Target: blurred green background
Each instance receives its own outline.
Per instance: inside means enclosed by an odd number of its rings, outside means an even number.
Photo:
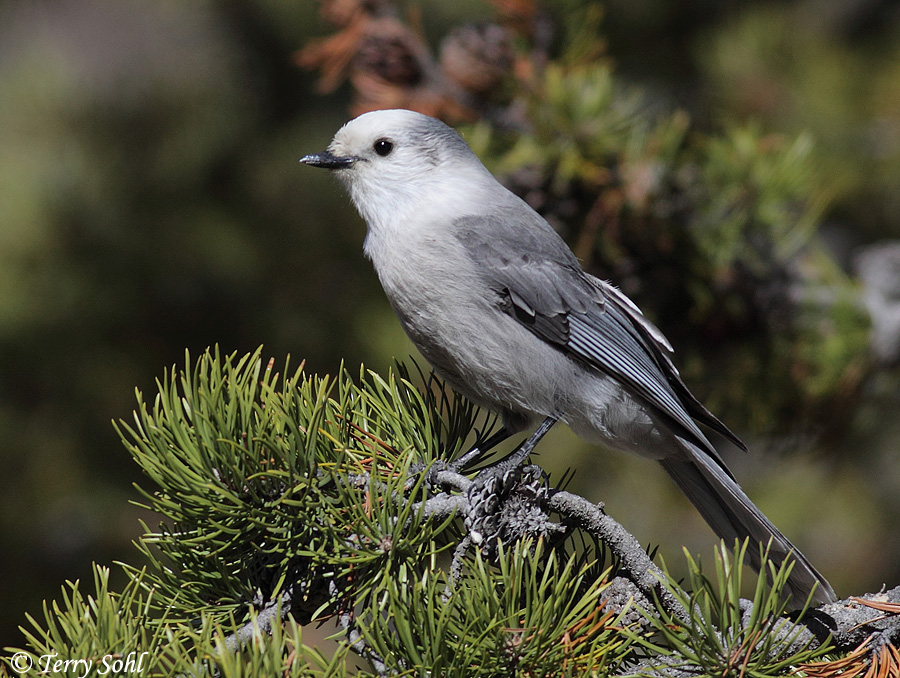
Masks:
[[[109,422],[131,416],[135,387],[151,394],[162,371],[213,344],[243,353],[263,344],[268,355],[306,359],[308,370],[324,373],[363,362],[378,371],[414,352],[394,319],[361,249],[365,227],[330,176],[297,165],[301,155],[322,149],[348,116],[349,88],[324,97],[315,90],[315,76],[294,66],[292,54],[309,41],[330,31],[311,0],[104,2],[100,0],[4,1],[0,12],[0,477],[0,647],[19,642],[16,627],[66,580],[88,576],[90,561],[137,560],[130,543],[153,518],[129,503],[138,474]],[[683,108],[702,130],[729,120],[756,120],[767,130],[789,134],[810,131],[830,205],[821,230],[837,261],[851,273],[855,252],[869,243],[900,238],[900,10],[894,2],[611,0],[603,5],[602,36],[619,80],[642,89],[664,109]],[[725,454],[745,489],[845,596],[900,581],[900,390],[896,366],[882,364],[872,371],[830,426],[828,421],[787,431],[739,429],[752,448],[749,455]],[[660,545],[667,562],[678,561],[680,545],[709,555],[713,536],[656,465],[592,449],[561,429],[543,443],[540,462],[557,475],[571,465],[579,470],[571,488],[600,501],[644,543]],[[427,36],[441,36],[454,25],[492,16],[485,1],[416,2]],[[675,336],[691,331],[669,319],[662,329]],[[546,2],[551,12],[566,13],[568,1]],[[702,393],[702,367],[688,371]]]

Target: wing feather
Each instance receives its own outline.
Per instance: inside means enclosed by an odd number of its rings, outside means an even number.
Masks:
[[[663,335],[626,296],[614,287],[585,273],[565,243],[545,221],[534,213],[532,223],[513,229],[501,214],[493,218],[471,217],[457,220],[453,226],[460,241],[479,265],[480,274],[498,296],[502,308],[539,337],[587,365],[615,378],[630,391],[668,418],[692,440],[719,462],[718,453],[699,428],[695,419],[721,433],[744,449],[743,443],[693,396],[682,381],[670,357],[672,347]]]

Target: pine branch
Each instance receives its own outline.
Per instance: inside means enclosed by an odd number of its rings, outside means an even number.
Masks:
[[[605,544],[620,562],[620,569],[628,574],[629,578],[647,600],[658,600],[664,609],[676,619],[686,620],[687,612],[668,590],[662,584],[667,578],[664,572],[654,564],[638,541],[617,522],[605,513],[603,506],[594,504],[582,497],[565,491],[556,491],[552,493],[551,508]]]
[[[356,380],[344,371],[334,379],[306,375],[301,367],[283,378],[256,353],[239,358],[210,351],[159,383],[159,395],[140,401],[133,425],[119,425],[124,439],[156,489],[141,490],[147,506],[165,519],[137,545],[150,562],[145,569],[124,568],[132,583],[121,597],[107,592],[105,578],[98,578],[98,602],[71,594],[63,606],[46,607],[45,619],[28,638],[33,652],[101,656],[127,639],[137,651],[155,651],[161,675],[243,675],[243,662],[252,662],[263,675],[340,676],[345,674],[343,653],[352,652],[366,660],[379,677],[424,670],[434,675],[503,676],[516,674],[576,676],[631,671],[655,675],[676,675],[683,670],[720,674],[738,663],[759,675],[778,675],[799,662],[828,677],[815,661],[826,651],[849,655],[841,661],[887,666],[900,639],[900,590],[820,607],[796,618],[784,615],[786,569],[763,568],[753,601],[740,601],[743,552],[717,554],[714,580],[690,556],[687,588],[677,585],[602,507],[551,485],[540,467],[501,468],[482,482],[452,470],[452,461],[468,448],[466,440],[490,437],[490,419],[428,374],[415,386],[401,366],[385,377],[361,370]],[[296,622],[336,620],[344,633],[340,652],[328,662],[303,645]]]

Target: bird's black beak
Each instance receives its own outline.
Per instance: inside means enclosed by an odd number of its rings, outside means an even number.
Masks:
[[[336,156],[330,151],[326,150],[321,152],[304,156],[299,162],[307,165],[334,170],[348,168],[359,159],[354,156]]]

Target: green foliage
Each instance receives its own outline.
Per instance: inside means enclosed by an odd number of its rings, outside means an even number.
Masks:
[[[818,225],[825,204],[813,166],[812,138],[804,133],[792,140],[761,133],[757,126],[732,128],[725,136],[708,139],[701,149],[697,164],[700,172],[694,187],[703,194],[697,198],[697,209],[690,227],[696,230],[696,243],[715,276],[736,265],[743,265],[760,278],[768,276],[772,268],[789,261],[809,243]]]
[[[627,91],[614,76],[611,64],[604,60],[585,62],[552,62],[544,68],[526,101],[528,107],[529,129],[516,134],[514,139],[505,144],[492,138],[483,124],[471,135],[473,148],[498,173],[509,174],[523,168],[540,169],[543,176],[552,177],[552,190],[561,194],[573,181],[597,188],[610,180],[608,167],[618,162],[619,157],[631,158],[647,137],[657,135],[665,143],[651,144],[662,162],[681,142],[680,135],[669,136],[663,132],[672,129],[669,119],[659,123],[662,133],[655,132],[657,125],[641,113],[645,104],[639,91]]]
[[[213,664],[221,677],[232,677],[281,675],[296,678],[328,678],[341,675],[343,654],[339,653],[329,662],[320,653],[304,645],[300,627],[292,622],[275,625],[270,634],[264,633],[255,623],[257,616],[251,611],[248,618],[252,628],[250,638],[240,652],[229,646],[225,639],[239,629],[232,618],[218,624],[212,616],[205,616],[196,624],[172,624],[168,619],[153,616],[154,608],[178,609],[178,601],[159,601],[160,591],[148,587],[143,571],[131,570],[132,578],[120,595],[109,591],[109,569],[94,566],[94,594],[83,594],[80,582],[69,582],[62,588],[62,601],[44,605],[44,620],[28,618],[33,630],[23,629],[29,649],[7,648],[10,653],[24,653],[28,658],[6,659],[15,672],[25,675],[22,662],[53,675],[83,678],[87,675],[137,675],[153,678],[209,675]]]
[[[509,151],[497,166],[500,172],[509,172],[523,166],[537,166],[551,174],[560,188],[575,179],[598,185],[603,178],[602,162],[613,154],[621,151],[627,142],[629,130],[634,123],[638,100],[620,95],[610,65],[602,62],[597,64],[582,64],[574,65],[550,64],[543,73],[538,95],[530,99],[530,119],[534,126],[534,132],[519,135]]]
[[[69,582],[63,587],[61,601],[44,604],[42,621],[27,615],[33,630],[23,628],[32,666],[45,669],[60,660],[79,659],[95,660],[97,666],[102,666],[105,657],[108,664],[115,658],[132,656],[143,660],[142,665],[150,675],[159,675],[165,664],[159,652],[164,642],[164,628],[151,624],[151,610],[155,592],[144,590],[141,585],[142,571],[136,571],[136,576],[119,595],[109,590],[109,568],[94,567],[94,595],[83,593],[79,582]],[[68,676],[83,676],[87,673],[80,663],[58,673]]]
[[[793,377],[803,383],[806,392],[824,402],[849,398],[858,387],[861,377],[871,369],[872,359],[869,353],[871,320],[866,310],[860,306],[858,285],[851,283],[833,260],[822,251],[810,253],[810,267],[815,273],[809,277],[809,283],[799,301],[796,323],[796,342],[790,347],[797,369]]]
[[[810,642],[797,643],[799,632],[784,615],[787,609],[785,585],[793,564],[785,562],[777,568],[763,555],[764,566],[758,575],[749,613],[744,612],[748,606],[742,605],[743,565],[747,541],[728,552],[723,543],[715,554],[715,579],[705,575],[699,561],[685,551],[688,568],[688,594],[668,581],[662,582],[688,612],[689,618],[686,624],[667,613],[645,616],[660,639],[652,643],[645,638],[636,638],[637,642],[663,658],[660,667],[681,668],[713,676],[741,675],[750,678],[766,678],[787,673],[798,664],[815,660],[829,651],[828,645],[812,648]]]
[[[283,676],[291,678],[336,678],[347,675],[345,664],[347,648],[341,648],[331,659],[327,659],[317,650],[302,643],[302,628],[293,621],[274,624],[269,632],[263,631],[257,623],[257,615],[251,611],[247,617],[253,631],[249,639],[238,652],[226,641],[241,628],[232,619],[221,625],[214,621],[212,616],[203,616],[200,628],[185,625],[168,629],[163,655],[170,660],[169,673],[163,675],[188,675],[195,676],[212,675],[213,669],[224,678],[243,678],[273,676]]]
[[[356,380],[345,370],[332,379],[286,369],[283,377],[256,352],[240,357],[211,350],[160,380],[154,398],[139,396],[133,424],[118,424],[124,442],[154,487],[141,489],[144,504],[164,521],[136,544],[149,564],[144,568],[122,565],[128,581],[121,594],[109,590],[109,570],[95,567],[94,594],[85,594],[77,581],[64,586],[61,601],[45,605],[43,619],[30,618],[25,640],[30,661],[144,659],[141,676],[295,676],[329,678],[347,675],[353,649],[385,675],[476,676],[605,676],[620,673],[633,660],[676,657],[679,663],[712,671],[740,662],[755,676],[783,674],[795,662],[815,657],[819,651],[791,647],[782,601],[787,569],[765,569],[758,582],[749,619],[742,619],[738,597],[742,586],[741,549],[733,558],[717,554],[714,581],[689,557],[691,595],[669,580],[664,583],[691,613],[685,626],[657,606],[640,612],[658,635],[652,643],[636,625],[633,608],[608,608],[611,576],[604,550],[572,539],[553,545],[528,540],[505,547],[489,562],[478,549],[467,553],[456,579],[447,570],[446,549],[461,538],[455,520],[424,517],[424,469],[438,458],[454,454],[477,427],[483,436],[491,428],[472,404],[454,396],[434,377],[421,377],[417,388],[402,365],[385,377],[361,370]],[[300,624],[331,619],[343,622],[336,654],[329,659],[303,644]],[[72,664],[64,675],[83,675],[83,666]]]
[[[429,675],[530,676],[573,676],[604,675],[619,664],[628,651],[630,643],[617,626],[616,615],[603,609],[606,580],[590,562],[579,564],[579,556],[551,552],[541,543],[520,542],[509,550],[500,552],[497,564],[488,564],[478,552],[456,582],[434,565],[418,577],[392,578],[378,601],[381,613],[366,621],[361,631],[369,645],[397,671],[412,667],[420,676],[426,668]]]
[[[720,106],[735,117],[761,120],[771,127],[793,133],[805,130],[816,136],[822,180],[833,192],[839,213],[851,215],[852,227],[866,229],[870,237],[895,237],[900,231],[896,208],[900,173],[900,148],[894,139],[900,119],[900,72],[897,67],[900,48],[895,27],[889,21],[873,20],[870,29],[875,35],[860,40],[834,16],[824,20],[809,15],[818,11],[802,3],[768,4],[749,4],[698,42],[704,58],[696,60]]]
[[[303,615],[309,619],[323,602],[327,582],[347,578],[352,568],[354,582],[365,583],[370,569],[388,576],[400,562],[423,560],[435,549],[433,531],[408,529],[423,520],[410,514],[414,496],[421,495],[421,486],[406,487],[410,463],[430,464],[445,447],[454,452],[475,424],[472,405],[436,395],[424,396],[395,372],[386,379],[361,370],[359,385],[345,372],[337,380],[306,376],[300,368],[282,380],[270,363],[264,370],[259,351],[242,358],[224,357],[217,351],[208,353],[180,375],[174,370],[159,385],[160,392],[151,406],[140,397],[134,425],[120,424],[120,430],[140,467],[158,489],[142,491],[146,507],[168,519],[156,532],[149,530],[138,546],[154,564],[155,584],[170,597],[179,596],[187,619],[205,610],[228,615],[250,600],[270,600],[279,594],[287,578],[310,595]],[[392,496],[409,499],[399,516]],[[369,473],[374,482],[351,482]],[[448,424],[441,423],[442,408],[449,411]],[[196,573],[185,582],[184,572]]]

